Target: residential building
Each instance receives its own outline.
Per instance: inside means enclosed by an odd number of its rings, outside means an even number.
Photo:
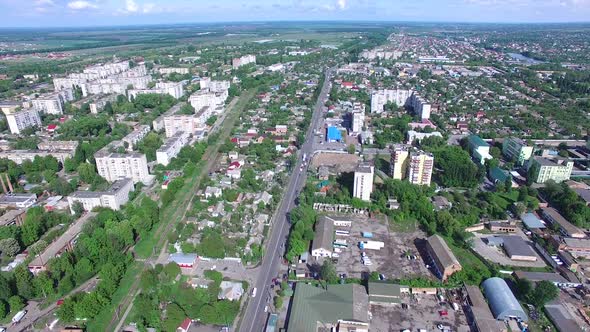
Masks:
[[[407,134],[407,144],[412,144],[417,141],[417,142],[421,142],[424,138],[434,137],[438,137],[442,138],[443,137],[441,133],[437,131],[431,132],[430,133],[418,132],[413,130],[409,130]]]
[[[353,111],[351,114],[351,131],[354,133],[358,133],[362,132],[364,125],[365,120],[365,116],[364,111]]]
[[[34,109],[30,108],[21,109],[21,106],[15,106],[13,107],[2,107],[2,111],[4,112],[11,133],[15,134],[19,134],[25,129],[32,127],[39,127],[42,125],[40,117],[38,111]]]
[[[288,323],[287,327],[287,331],[300,332],[339,331],[344,331],[369,332],[369,301],[368,296],[364,287],[356,284],[329,285],[325,288],[302,283],[298,283],[296,287]]]
[[[507,138],[503,141],[502,150],[503,154],[510,160],[514,160],[516,165],[522,166],[533,156],[534,147],[528,145],[524,140],[514,137]]]
[[[114,153],[109,151],[112,145],[108,145],[104,148],[95,153],[96,166],[98,174],[110,182],[113,182],[122,178],[131,178],[134,183],[141,182],[145,184],[151,182],[153,177],[149,173],[147,165],[147,160],[145,154],[133,153]]]
[[[90,211],[97,207],[102,207],[109,208],[113,210],[119,210],[121,206],[127,203],[129,198],[129,193],[134,190],[133,181],[129,178],[124,178],[114,182],[107,191],[77,191],[67,197],[71,213],[75,213],[73,206],[75,202],[80,202],[85,211]]]
[[[323,257],[331,257],[333,253],[334,229],[334,224],[332,220],[322,216],[317,220],[315,227],[315,233],[311,248],[311,255],[316,258]]]
[[[550,180],[557,182],[562,182],[570,179],[573,168],[573,161],[561,158],[550,159],[542,157],[534,156],[529,163],[529,176],[533,176],[532,180],[537,183],[544,183]]]
[[[108,104],[106,103],[111,103],[115,102],[117,98],[117,94],[109,94],[111,95],[102,96],[89,103],[90,112],[93,114],[97,114],[104,109],[104,107]]]
[[[184,91],[183,82],[157,82],[154,88],[148,89],[150,88],[140,89],[131,89],[127,91],[128,96],[129,100],[135,98],[139,95],[144,94],[163,94],[163,95],[167,94],[177,99],[184,95]]]
[[[57,92],[45,94],[38,97],[30,101],[32,108],[36,110],[41,113],[48,114],[59,115],[63,114],[63,108],[66,102],[74,100],[73,88],[66,88]]]
[[[585,232],[581,229],[571,223],[564,217],[555,209],[551,207],[541,208],[543,218],[548,222],[552,224],[556,224],[559,228],[561,233],[565,236],[576,238],[585,238],[586,236]]]
[[[198,258],[197,254],[173,253],[168,256],[168,262],[173,262],[177,264],[180,268],[193,268],[196,263]]]
[[[127,135],[122,139],[122,142],[127,143],[127,148],[126,146],[127,151],[133,151],[135,146],[148,134],[151,130],[150,126],[146,125],[140,125],[136,127],[135,127],[133,131]]]
[[[490,154],[490,145],[484,141],[477,135],[471,135],[467,137],[468,144],[468,148],[473,159],[483,165],[487,159],[491,159],[493,158]]]
[[[35,157],[39,156],[40,157],[52,156],[57,159],[58,162],[63,163],[67,158],[71,158],[74,156],[75,150],[12,150],[7,151],[0,151],[0,159],[8,159],[13,161],[17,164],[22,164],[26,160],[33,161]]]
[[[214,198],[220,198],[222,195],[222,189],[217,187],[207,186],[205,190],[204,195],[205,199]]]
[[[24,209],[33,206],[37,202],[37,198],[36,194],[18,193],[11,193],[9,194],[4,194],[0,195],[0,208],[4,209],[8,208],[17,209]]]
[[[391,154],[390,167],[390,173],[393,179],[401,180],[406,178],[408,166],[410,151],[410,147],[403,145],[395,145],[392,150]]]
[[[189,68],[185,67],[169,67],[167,68],[158,68],[158,72],[163,75],[168,75],[174,73],[180,74],[182,75],[189,74]]]
[[[80,142],[76,141],[64,141],[50,140],[46,140],[37,144],[37,146],[39,150],[50,151],[70,151],[75,152]]]
[[[247,65],[251,63],[256,63],[256,56],[254,55],[245,55],[243,56],[238,58],[234,58],[232,61],[232,65],[233,69],[236,69],[242,66]]]
[[[392,90],[387,89],[375,91],[371,96],[371,113],[381,113],[384,111],[384,107],[388,102],[392,102],[398,107],[409,107],[421,120],[429,119],[432,107],[430,103],[426,102],[418,93],[412,90],[394,89]]]
[[[442,281],[446,281],[452,274],[461,270],[462,266],[446,243],[444,239],[438,235],[431,235],[427,240],[426,248],[436,271],[437,275]]]
[[[26,209],[8,209],[4,214],[0,216],[0,227],[5,226],[14,225],[21,226],[24,222],[24,220],[26,216]]]
[[[413,151],[410,155],[408,164],[408,168],[407,177],[410,183],[417,185],[424,185],[428,186],[431,184],[432,174],[434,167],[434,157],[431,153],[423,151]]]
[[[157,163],[162,165],[167,166],[174,157],[176,157],[182,148],[189,143],[189,133],[182,131],[178,131],[171,137],[167,138],[163,145],[159,148],[156,152]]]
[[[201,118],[201,117],[194,114],[189,115],[181,114],[174,114],[172,115],[168,115],[163,118],[163,126],[165,130],[166,137],[171,138],[179,132],[184,132],[191,135],[195,133],[198,130],[204,128],[204,123]],[[202,111],[207,112],[208,108],[203,108]],[[203,117],[207,117],[204,114]]]
[[[507,284],[502,278],[494,277],[485,280],[482,284],[485,296],[487,297],[492,313],[496,319],[505,321],[514,318],[523,321],[528,321],[528,317]]]
[[[370,201],[370,197],[373,190],[374,167],[367,165],[359,165],[355,171],[354,178],[353,197],[358,198],[364,201]]]

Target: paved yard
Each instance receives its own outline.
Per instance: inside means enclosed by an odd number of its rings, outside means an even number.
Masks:
[[[482,239],[492,236],[502,236],[519,235],[518,232],[514,234],[499,233],[495,234],[486,234],[474,233],[473,242],[473,249],[488,260],[506,266],[529,267],[545,267],[546,264],[536,251],[531,246],[537,257],[537,261],[519,261],[510,259],[505,253],[501,247],[489,246]],[[525,235],[525,241],[529,242]]]

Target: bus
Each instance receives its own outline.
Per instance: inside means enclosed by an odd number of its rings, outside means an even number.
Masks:
[[[345,236],[349,236],[350,232],[348,231],[340,230],[336,230],[335,233],[337,235]]]

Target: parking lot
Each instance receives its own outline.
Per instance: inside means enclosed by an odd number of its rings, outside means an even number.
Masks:
[[[459,310],[455,311],[449,302],[440,302],[436,295],[407,295],[403,297],[403,303],[409,304],[407,308],[402,308],[402,305],[386,306],[371,305],[370,310],[372,315],[372,319],[370,323],[370,330],[377,332],[401,331],[405,329],[412,331],[417,331],[420,329],[424,329],[428,331],[439,331],[439,324],[445,327],[449,327],[453,331],[470,331],[463,308],[459,307]]]
[[[422,231],[418,230],[407,232],[391,232],[389,226],[382,219],[370,219],[365,216],[355,216],[351,228],[341,227],[335,227],[336,230],[346,230],[351,232],[349,236],[336,235],[336,239],[347,240],[348,248],[341,248],[336,266],[337,272],[353,278],[361,278],[364,274],[376,271],[382,274],[388,279],[416,276],[435,276],[427,270],[416,245],[426,236]],[[385,244],[381,250],[364,249],[372,264],[368,265],[361,264],[361,251],[358,245],[359,241],[379,241]],[[373,238],[363,238],[361,234],[368,231],[372,233]]]

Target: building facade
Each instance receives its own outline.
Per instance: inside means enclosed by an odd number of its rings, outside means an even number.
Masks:
[[[550,180],[552,180],[559,183],[570,179],[573,168],[573,162],[568,160],[559,158],[551,159],[540,157],[534,157],[530,160],[529,175],[533,177],[533,181],[537,183],[544,183]]]
[[[15,109],[11,111],[4,111],[10,131],[14,134],[20,134],[24,130],[28,128],[35,127],[39,127],[42,125],[40,117],[38,111],[34,109]]]
[[[523,166],[530,159],[533,154],[534,148],[533,146],[528,146],[525,141],[519,138],[507,138],[503,141],[502,150],[503,154],[508,158],[515,161],[516,165]]]
[[[431,184],[432,174],[434,166],[434,156],[430,153],[423,151],[415,151],[417,152],[412,152],[409,158],[408,169],[408,179],[412,184],[419,185],[424,185],[428,186]]]
[[[134,190],[133,181],[129,178],[124,178],[114,182],[108,190],[103,192],[81,191],[77,191],[68,197],[68,201],[71,213],[75,213],[73,206],[75,202],[80,202],[85,211],[90,211],[97,207],[102,207],[109,208],[113,210],[119,210],[121,206],[127,203],[129,199],[129,193]]]
[[[358,198],[364,201],[370,201],[370,197],[373,189],[374,167],[370,166],[361,165],[355,170],[354,177],[353,197]]]
[[[173,158],[177,156],[180,151],[189,141],[189,133],[182,131],[177,131],[172,137],[168,138],[162,146],[156,151],[156,155],[157,163],[162,165],[167,166]]]
[[[131,178],[134,183],[141,182],[146,183],[150,183],[150,176],[147,165],[147,160],[145,154],[133,153],[122,154],[118,153],[109,153],[111,152],[101,150],[95,154],[96,165],[98,174],[110,182],[112,182],[124,178]]]

